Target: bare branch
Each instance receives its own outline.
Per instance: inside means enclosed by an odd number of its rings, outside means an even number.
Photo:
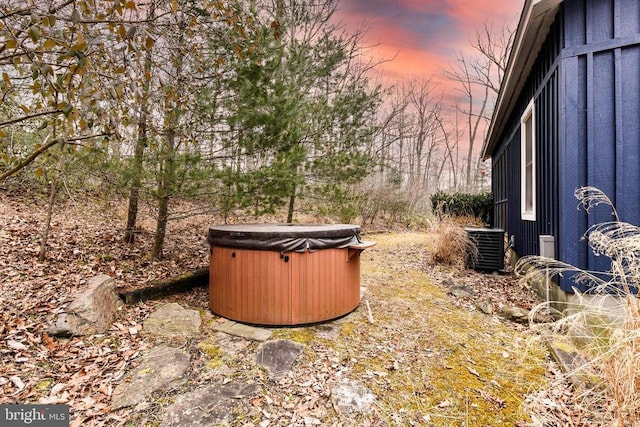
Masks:
[[[59,114],[63,112],[60,110],[49,110],[41,112],[23,116],[14,118],[0,123],[0,128],[13,124],[17,123],[38,117],[48,115]]]
[[[94,135],[64,139],[56,138],[44,144],[15,166],[12,168],[0,174],[0,184],[7,178],[15,174],[27,166],[48,150],[57,144],[83,140],[104,136],[108,136],[109,134],[104,133]]]

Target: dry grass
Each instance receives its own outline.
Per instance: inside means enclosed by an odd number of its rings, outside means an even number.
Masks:
[[[444,289],[434,284],[424,265],[426,252],[437,246],[438,234],[432,233],[400,233],[372,235],[366,239],[378,241],[378,245],[362,254],[362,280],[367,289],[364,299],[370,302],[375,324],[368,323],[365,309],[361,306],[343,327],[343,333],[335,343],[339,351],[358,361],[352,365],[352,372],[379,396],[378,411],[384,425],[483,426],[515,425],[528,419],[521,406],[527,393],[545,384],[546,352],[539,341],[477,311],[456,308]]]
[[[477,250],[464,228],[466,223],[450,219],[446,219],[441,221],[434,226],[434,233],[438,236],[435,247],[431,253],[430,261],[434,264],[438,264],[448,266],[464,269],[468,262],[469,258],[477,257]]]
[[[582,362],[565,375],[579,380],[572,417],[576,424],[591,422],[597,425],[640,426],[640,322],[640,302],[634,292],[640,282],[640,227],[619,221],[617,214],[610,200],[600,191],[590,186],[577,190],[576,195],[584,208],[588,211],[598,205],[610,205],[615,221],[593,225],[586,233],[591,249],[597,254],[605,255],[611,259],[611,271],[605,276],[573,267],[559,262],[538,257],[525,257],[519,261],[515,271],[529,280],[540,280],[546,274],[553,275],[569,272],[573,273],[576,281],[587,284],[594,292],[589,295],[578,295],[579,301],[568,308],[565,316],[554,324],[537,326],[538,331],[574,351]],[[544,410],[544,405],[533,405],[535,418],[545,425],[561,425],[566,419],[558,417],[558,412]],[[616,306],[612,308],[611,300],[618,302]],[[542,399],[548,399],[549,392]]]

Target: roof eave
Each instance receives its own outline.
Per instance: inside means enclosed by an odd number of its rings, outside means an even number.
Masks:
[[[487,136],[483,146],[482,155],[483,160],[488,159],[496,148],[507,121],[515,106],[518,97],[525,83],[526,79],[547,36],[559,7],[563,0],[527,0],[522,11],[506,70],[500,89]]]

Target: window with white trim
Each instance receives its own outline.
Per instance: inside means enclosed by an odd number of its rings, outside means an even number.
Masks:
[[[535,123],[535,105],[534,100],[531,100],[520,120],[521,128],[521,216],[522,220],[536,221],[536,167],[535,150],[536,146]]]

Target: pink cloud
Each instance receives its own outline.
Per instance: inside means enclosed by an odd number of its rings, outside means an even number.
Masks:
[[[446,97],[453,99],[458,95],[455,86],[446,76],[445,70],[449,70],[459,52],[471,53],[470,41],[486,22],[499,28],[505,23],[515,29],[522,4],[511,0],[363,0],[343,0],[338,16],[349,31],[366,25],[366,32],[363,42],[371,48],[370,52],[374,58],[391,60],[381,65],[384,78],[393,80],[416,76],[430,79],[444,91],[449,93]]]

